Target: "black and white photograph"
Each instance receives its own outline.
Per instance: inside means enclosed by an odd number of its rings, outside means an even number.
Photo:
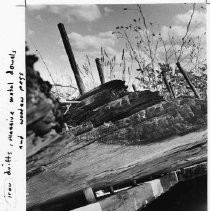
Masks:
[[[207,5],[205,1],[187,3],[165,2],[147,3],[139,1],[132,4],[128,2],[91,4],[77,3],[69,1],[70,4],[30,4],[26,0],[25,15],[25,74],[19,73],[19,90],[25,79],[26,133],[26,211],[148,211],[207,211],[207,17]],[[10,56],[13,60],[17,53],[13,51]],[[6,73],[12,76],[12,69]],[[19,143],[24,138],[19,135]]]

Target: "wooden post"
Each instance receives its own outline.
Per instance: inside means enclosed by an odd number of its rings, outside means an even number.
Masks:
[[[83,192],[87,201],[87,202],[92,203],[96,202],[96,199],[93,191],[91,187],[89,187],[85,189],[84,188]]]
[[[132,87],[135,93],[137,90],[137,89],[135,85],[136,84],[132,84]]]
[[[110,186],[109,189],[111,195],[114,195],[114,190],[113,186]]]
[[[191,82],[187,74],[181,66],[180,62],[177,62],[176,64],[182,74],[190,87],[194,93],[197,98],[200,99],[200,97],[194,86]]]
[[[169,93],[170,93],[170,95],[174,97],[174,96],[171,89],[166,77],[165,72],[163,69],[161,73],[162,74],[163,80]]]
[[[169,82],[169,86],[172,94],[174,99],[175,97],[176,99],[175,95],[171,82]]]
[[[103,69],[101,65],[100,60],[101,59],[97,58],[95,60],[99,75],[99,77],[102,85],[103,83],[104,85],[105,81]]]
[[[60,23],[58,24],[58,28],[60,32],[62,39],[67,55],[69,59],[70,64],[74,74],[80,94],[83,95],[85,92],[85,87],[81,77],[79,73],[78,69],[74,56],[69,40],[65,29],[64,24]]]

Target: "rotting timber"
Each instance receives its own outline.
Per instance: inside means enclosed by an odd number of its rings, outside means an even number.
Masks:
[[[207,134],[206,127],[207,105],[206,101],[192,98],[182,98],[166,101],[156,92],[145,91],[141,92],[128,92],[123,81],[117,80],[106,83],[85,94],[77,99],[81,103],[72,105],[63,117],[63,109],[59,104],[50,94],[50,84],[42,80],[37,72],[33,71],[33,64],[36,60],[35,56],[30,56],[31,60],[27,59],[27,130],[27,209],[39,206],[41,210],[65,210],[63,205],[76,204],[75,207],[86,205],[79,202],[84,202],[84,190],[91,187],[94,191],[101,190],[106,190],[111,187],[120,188],[135,181],[144,182],[168,173],[207,161]],[[110,198],[115,204],[121,203],[120,207],[112,210],[122,210],[122,201],[118,201],[117,194],[123,194],[120,192]],[[70,131],[61,132],[62,121],[67,122]],[[108,207],[103,204],[109,202],[109,197],[101,201],[101,206]],[[128,195],[132,193],[134,198],[135,191],[130,188]],[[128,197],[124,202],[131,203]],[[190,174],[196,176],[196,171]],[[103,210],[110,210],[110,207]]]
[[[148,90],[142,91],[129,92],[124,81],[116,80],[105,83],[102,73],[101,78],[102,85],[86,93],[84,89],[80,89],[81,96],[72,100],[77,104],[71,104],[68,108],[54,98],[51,92],[52,85],[48,82],[43,80],[33,66],[38,58],[34,55],[26,55],[27,95],[27,210],[60,211],[70,210],[93,203],[89,206],[100,206],[101,210],[128,211],[140,209],[181,181],[191,179],[206,174],[207,148],[207,101],[188,97],[182,97],[167,101],[157,92],[152,92]],[[101,190],[110,193],[107,197],[97,198],[96,192]],[[74,71],[77,76],[78,87],[82,83],[78,71]],[[153,188],[154,184],[158,190],[155,197]],[[128,186],[128,190],[118,191]]]

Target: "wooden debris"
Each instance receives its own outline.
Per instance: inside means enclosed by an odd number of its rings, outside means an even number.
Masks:
[[[153,106],[134,114],[127,118],[117,121],[113,124],[108,125],[104,125],[94,128],[91,122],[70,129],[68,133],[60,139],[59,145],[57,140],[46,148],[47,152],[43,148],[41,153],[46,155],[49,158],[40,160],[40,155],[39,154],[27,158],[28,166],[32,165],[34,168],[36,165],[34,160],[39,159],[38,163],[42,162],[41,165],[45,165],[48,159],[49,161],[51,157],[49,149],[52,149],[52,154],[58,155],[59,150],[66,148],[66,143],[68,143],[69,148],[66,149],[69,153],[77,148],[85,146],[95,142],[106,144],[123,145],[141,145],[148,144],[151,142],[155,142],[177,135],[182,135],[197,130],[206,126],[206,114],[207,110],[205,101],[190,99],[177,99],[176,101],[164,102]]]
[[[54,197],[58,198],[68,194],[72,196],[76,193],[90,186],[95,189],[111,186],[133,179],[138,178],[145,179],[151,176],[157,176],[187,165],[192,165],[206,160],[206,144],[207,138],[205,130],[191,132],[205,127],[206,123],[206,102],[193,99],[177,99],[176,102],[164,102],[145,109],[136,114],[108,126],[101,126],[76,136],[68,134],[51,143],[40,151],[27,158],[28,191],[30,194],[27,201],[29,207],[39,204],[45,203],[49,200],[53,200]],[[156,135],[153,131],[155,126],[151,128],[148,123],[156,122],[158,116],[166,122],[160,127],[156,123]],[[164,120],[164,116],[166,116],[166,110],[171,117],[171,120]],[[138,132],[145,124],[145,129],[148,133]],[[157,141],[157,136],[164,137],[163,141]],[[65,181],[61,178],[68,178],[74,182]],[[169,133],[166,131],[177,131],[178,133]],[[132,136],[135,130],[138,131],[135,136]],[[122,127],[126,128],[122,134]],[[131,128],[136,128],[133,132]],[[167,136],[163,136],[166,132]],[[178,130],[175,130],[176,126]]]
[[[72,126],[76,126],[86,122],[89,121],[87,117],[90,117],[94,111],[94,109],[98,108],[104,105],[105,104],[122,97],[127,94],[127,87],[125,86],[125,82],[120,80],[115,80],[106,83],[86,93],[82,96],[75,100],[80,101],[81,101],[81,103],[77,105],[72,105],[68,113],[64,116],[65,122]]]
[[[207,160],[207,133],[206,129],[207,101],[190,98],[178,98],[167,102],[156,92],[145,91],[141,92],[128,92],[124,81],[118,80],[107,82],[74,100],[73,104],[67,110],[63,108],[66,113],[64,120],[59,110],[60,105],[50,94],[51,85],[43,81],[33,69],[33,63],[36,59],[30,56],[27,67],[28,74],[31,80],[28,81],[27,110],[27,192],[27,208],[32,209],[38,207],[42,210],[61,210],[64,205],[69,206],[73,209],[79,206],[94,203],[88,207],[95,206],[103,210],[138,210],[168,189],[179,181],[192,178],[192,174],[196,176],[201,175],[206,171],[205,165],[197,168],[197,164]],[[113,195],[95,204],[95,194],[96,190],[106,190]],[[68,124],[65,132],[59,134],[51,129],[63,121]],[[128,184],[131,188],[124,192],[120,192],[116,195],[117,190]],[[195,165],[196,169],[185,167]],[[177,172],[167,175],[171,171]],[[150,183],[143,183],[152,179]],[[164,174],[164,178],[159,178]],[[35,81],[35,85],[31,84]]]
[[[109,121],[113,122],[118,120],[129,116],[137,112],[155,104],[156,104],[164,99],[162,97],[158,95],[158,92],[151,92],[147,90],[146,91],[138,92],[132,92],[122,97],[115,100],[114,99],[110,102],[105,103],[100,106],[95,106],[93,110],[92,105],[89,110],[87,106],[83,107],[83,110],[79,112],[78,106],[76,111],[73,107],[69,112],[67,116],[69,120],[67,120],[68,124],[72,125],[71,124],[71,121],[74,120],[76,124],[80,124],[84,123],[88,121],[92,123],[94,127],[98,127],[104,123]],[[86,112],[83,111],[86,109]]]

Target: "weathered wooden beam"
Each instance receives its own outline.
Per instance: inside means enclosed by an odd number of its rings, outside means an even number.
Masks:
[[[27,156],[27,168],[31,170],[30,165],[34,168],[41,166],[45,166],[49,161],[52,163],[51,154],[59,156],[60,152],[64,153],[69,153],[90,144],[95,142],[109,144],[120,144],[129,146],[132,145],[140,145],[151,142],[157,142],[168,137],[178,135],[186,134],[192,131],[194,131],[206,126],[206,101],[187,98],[189,99],[178,99],[168,102],[163,102],[147,108],[128,117],[117,121],[113,123],[109,123],[102,125],[97,128],[94,128],[91,122],[70,129],[68,134],[64,136],[59,136],[58,140],[52,136],[45,137],[46,142],[40,141],[41,147],[33,147],[33,149],[37,149],[34,153]],[[45,155],[40,159],[39,150]],[[26,142],[30,145],[30,139]],[[65,145],[66,141],[69,145]]]
[[[187,74],[182,67],[180,63],[181,62],[177,62],[176,64],[179,69],[181,73],[184,77],[188,84],[192,90],[195,96],[199,99],[200,99],[200,95],[199,94],[190,80]]]
[[[100,60],[101,59],[97,58],[95,60],[97,68],[99,75],[99,77],[102,85],[103,84],[105,83],[105,79],[103,70],[102,66],[100,62]]]
[[[182,136],[166,139],[162,142],[157,142],[147,145],[145,143],[139,146],[108,145],[92,142],[86,143],[85,139],[79,143],[75,139],[74,143],[70,140],[63,141],[60,139],[54,142],[48,150],[48,154],[41,150],[40,155],[35,159],[35,155],[31,158],[34,163],[31,163],[31,167],[36,166],[40,166],[39,162],[45,158],[45,163],[41,164],[42,168],[29,174],[27,185],[27,192],[30,194],[27,197],[27,207],[29,208],[34,206],[51,202],[66,195],[74,198],[74,195],[88,187],[91,187],[95,190],[99,190],[109,186],[114,186],[136,178],[144,180],[151,176],[157,177],[159,175],[181,168],[207,160],[207,135],[206,131],[198,131]],[[69,178],[66,180],[63,178]]]
[[[98,190],[102,188],[111,186],[114,188],[122,183],[136,179],[146,180],[152,176],[153,178],[159,176],[164,173],[201,162],[207,159],[206,150],[207,140],[206,129],[206,101],[195,99],[184,98],[166,102],[161,102],[136,113],[124,119],[121,119],[113,123],[102,125],[95,129],[91,123],[84,127],[77,127],[75,131],[71,128],[68,134],[53,137],[50,134],[48,138],[49,143],[43,142],[42,147],[38,147],[27,156],[27,191],[29,195],[27,199],[29,207],[54,201],[55,198],[59,199],[67,195],[74,198],[78,193],[82,193],[88,187]],[[117,110],[120,104],[116,104]],[[62,178],[69,178],[66,181]]]
[[[144,90],[146,91],[138,92],[131,92],[121,98],[119,98],[103,105],[97,107],[93,109],[89,106],[83,107],[84,109],[83,110],[77,109],[79,110],[74,110],[72,106],[72,110],[67,113],[68,119],[66,120],[69,124],[73,121],[77,124],[81,124],[87,122],[87,121],[92,122],[95,128],[101,125],[105,122],[114,121],[127,117],[135,113],[148,107],[158,103],[159,102],[163,101],[163,97],[158,94],[158,92],[152,92],[148,90]],[[106,99],[109,96],[101,96],[102,100]],[[100,103],[98,99],[97,103]]]
[[[77,85],[79,89],[80,94],[83,95],[85,92],[85,87],[82,79],[79,72],[74,55],[70,44],[69,39],[67,34],[63,23],[59,23],[58,26],[58,28],[60,32],[67,55],[72,69],[76,80]]]
[[[127,94],[127,86],[125,86],[125,82],[120,80],[113,80],[101,85],[98,87],[86,93],[82,96],[77,99],[77,100],[82,102],[82,103],[78,105],[72,106],[71,107],[65,116],[65,121],[70,125],[80,125],[80,124],[85,122],[91,115],[93,111],[93,110],[106,104]]]
[[[93,89],[86,93],[82,96],[81,96],[76,100],[82,100],[87,101],[85,100],[89,101],[89,97],[92,97],[97,94],[104,91],[104,90],[108,90],[117,92],[120,91],[124,91],[122,90],[126,91],[127,87],[126,85],[125,87],[125,81],[119,80],[111,80],[113,81],[106,82],[106,83],[99,86]],[[93,101],[92,99],[91,102]]]
[[[124,178],[134,175],[139,172],[136,168],[139,164],[143,169],[150,165],[146,161],[147,156],[153,156],[153,153],[160,151],[159,161],[152,157],[152,165],[157,164],[155,167],[147,170],[152,170],[157,174],[161,171],[165,171],[165,168],[169,168],[172,163],[177,161],[177,156],[185,157],[186,156],[192,160],[186,160],[185,164],[205,159],[206,145],[206,136],[204,132],[191,134],[179,137],[182,135],[199,129],[206,126],[206,101],[194,99],[177,99],[170,102],[164,102],[147,108],[124,119],[117,121],[113,124],[103,125],[95,129],[91,123],[84,126],[78,126],[75,130],[70,128],[70,133],[62,136],[54,137],[45,138],[45,142],[41,142],[41,147],[36,146],[33,151],[27,155],[27,167],[28,187],[32,188],[29,192],[33,192],[33,185],[41,192],[45,191],[41,188],[44,184],[40,181],[49,173],[51,168],[56,169],[56,166],[64,166],[64,169],[60,168],[56,174],[48,175],[56,180],[59,185],[59,177],[72,177],[65,175],[75,172],[74,179],[76,185],[70,190],[72,194],[80,189],[81,184],[86,184],[92,176],[92,184],[97,188],[105,182],[107,176],[111,186],[116,181],[124,180],[121,176],[126,175]],[[116,164],[124,158],[117,158],[119,155],[123,156],[131,154],[133,155],[138,152],[137,156],[131,157],[130,162],[138,162],[144,158],[144,162],[133,166],[135,172],[127,174],[125,170],[130,160],[126,160],[125,167],[122,163]],[[168,161],[166,153],[163,157],[160,150],[168,150],[167,153],[174,155]],[[177,154],[169,150],[168,141],[171,143],[170,147],[176,146]],[[60,193],[68,193],[69,189],[62,185],[56,188],[63,188]],[[50,191],[47,193],[57,194],[56,190],[49,183]],[[123,171],[113,170],[110,172],[113,177],[109,178],[109,169],[115,169],[115,165]],[[191,157],[192,150],[197,150],[193,156],[200,154],[194,161]],[[169,163],[162,166],[157,163],[164,159]],[[83,177],[83,173],[86,179],[79,184],[76,183],[78,177],[78,183]],[[201,143],[198,147],[189,148],[196,143]],[[37,196],[32,194],[32,201],[36,200]],[[99,172],[105,172],[100,180]],[[45,195],[42,199],[38,197],[38,201],[45,201]],[[150,172],[146,171],[144,176],[153,174]],[[99,177],[99,179],[93,175],[94,170]],[[107,164],[103,161],[107,159],[111,160]],[[170,136],[178,136],[178,137],[171,140]],[[111,172],[122,175],[118,177]],[[185,152],[184,147],[191,149]],[[27,146],[31,142],[27,140]],[[179,164],[173,164],[175,168]],[[85,158],[83,153],[85,149]],[[180,142],[183,138],[184,142]],[[198,152],[198,148],[201,148]]]

